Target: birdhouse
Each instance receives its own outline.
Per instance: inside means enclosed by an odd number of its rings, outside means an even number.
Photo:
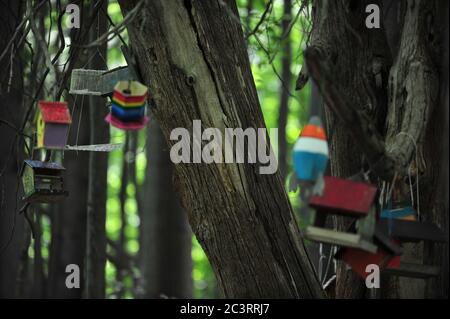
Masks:
[[[413,207],[409,206],[405,206],[407,207],[388,208],[383,210],[380,215],[380,218],[393,219],[397,219],[415,221],[416,219],[416,212]]]
[[[64,189],[62,173],[65,170],[63,166],[57,163],[44,162],[33,160],[25,160],[22,172],[22,179],[24,191],[24,195],[23,200],[30,203],[37,202],[41,203],[54,202],[60,200],[69,194]]]
[[[392,269],[398,268],[400,265],[400,255],[402,254],[402,250],[398,242],[389,238],[387,234],[383,232],[381,228],[377,226],[374,236],[374,242],[377,246],[377,252],[369,252],[358,248],[344,247],[338,250],[334,258],[344,261],[356,273],[362,278],[364,279],[371,273],[366,271],[368,265],[373,264],[377,265],[382,270],[388,267]]]
[[[326,168],[329,154],[325,131],[322,126],[320,119],[317,117],[312,117],[307,125],[303,129],[300,134],[299,138],[294,146],[293,155],[293,163],[297,178],[302,181],[316,181],[324,172]]]
[[[37,124],[37,148],[56,149],[64,149],[67,141],[71,119],[70,113],[66,102],[55,102],[39,101],[38,105]]]
[[[106,116],[105,120],[115,127],[126,130],[137,130],[143,128],[148,123],[148,118],[145,114],[145,109],[148,92],[147,87],[136,81],[120,81],[115,85],[112,102],[111,112]]]
[[[123,66],[110,70],[100,70],[78,69],[74,69],[71,74],[71,80],[69,94],[74,94],[100,96],[108,96],[112,94],[114,90],[114,88],[118,81],[134,80],[136,79],[133,73],[128,66]]]
[[[310,198],[309,202],[309,206],[315,209],[315,213],[313,226],[308,226],[306,230],[306,237],[311,240],[334,245],[357,248],[368,251],[373,253],[377,251],[377,246],[372,243],[372,238],[375,231],[375,225],[376,213],[374,203],[377,191],[377,187],[365,183],[342,179],[334,177],[326,176],[324,179],[324,189],[322,195],[315,195]],[[354,218],[356,221],[356,232],[343,232],[325,228],[326,217],[330,215],[339,215]]]
[[[423,241],[438,243],[448,242],[448,239],[444,232],[436,225],[432,223],[398,219],[387,219],[383,218],[378,221],[377,227],[380,227],[384,233],[388,233],[390,237],[402,243],[416,243]],[[385,273],[392,275],[417,278],[425,278],[437,276],[441,273],[440,267],[421,263],[404,262],[401,259],[400,266],[394,268],[390,267],[386,268]]]
[[[374,264],[378,266],[382,270],[388,267],[392,269],[398,268],[400,265],[400,256],[395,256],[391,254],[387,251],[381,248],[375,253],[368,252],[360,249],[354,248],[344,248],[339,251],[335,258],[341,260],[351,267],[352,271],[358,274],[362,278],[364,279],[371,273],[366,271],[368,265]]]
[[[391,237],[396,239],[400,241],[401,243],[426,241],[437,242],[447,242],[447,238],[444,233],[436,224],[429,222],[411,221],[407,220],[395,219],[390,220],[388,219],[380,219],[378,222],[383,231],[388,233]]]

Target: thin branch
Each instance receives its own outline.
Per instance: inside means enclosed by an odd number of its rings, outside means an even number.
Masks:
[[[273,4],[273,0],[269,0],[269,1],[266,5],[266,7],[260,19],[254,29],[246,35],[246,40],[248,40],[251,36],[256,34],[260,26],[261,26],[270,10]]]
[[[69,61],[69,66],[67,70],[65,68],[66,64],[63,69],[63,75],[60,81],[60,86],[56,96],[59,97],[61,96],[66,86],[69,77],[75,64],[78,59],[79,53],[81,46],[71,45],[71,49],[69,51],[69,56],[67,61]],[[79,42],[84,43],[84,41],[87,37],[90,29],[96,18],[99,13],[103,0],[100,0],[95,3],[93,10],[92,8],[93,13],[90,18],[83,31],[84,32],[80,32],[75,42]],[[83,11],[83,6],[82,9]]]
[[[328,106],[342,122],[353,138],[355,142],[365,154],[372,169],[378,176],[384,179],[391,180],[395,170],[395,161],[386,154],[385,146],[383,141],[376,128],[368,117],[353,106],[353,102],[341,94],[342,90],[339,89],[339,84],[334,82],[330,74],[331,74],[318,49],[313,46],[307,49],[304,54],[304,58],[310,75],[315,81]]]
[[[51,57],[48,49],[47,44],[41,34],[36,25],[34,17],[37,11],[32,9],[33,8],[29,8],[29,19],[32,32],[45,57],[45,61],[47,68],[51,71],[52,71],[55,76],[55,82],[56,80],[56,70],[54,65],[53,65]]]
[[[83,45],[79,45],[79,47],[87,49],[90,48],[94,48],[98,47],[111,40],[119,34],[126,29],[127,25],[133,21],[135,17],[137,17],[145,1],[141,0],[132,10],[127,13],[127,14],[121,22],[89,44]],[[113,37],[109,37],[112,33]]]
[[[43,0],[32,10],[26,16],[17,27],[13,35],[0,56],[0,63],[9,50],[11,46],[14,42],[15,38],[19,35],[23,27],[29,19],[32,13],[40,9],[40,7],[48,0]]]

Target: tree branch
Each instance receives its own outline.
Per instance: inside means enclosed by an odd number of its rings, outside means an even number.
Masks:
[[[376,128],[368,116],[351,105],[353,104],[345,95],[341,94],[342,91],[337,83],[333,81],[331,74],[323,57],[319,50],[314,47],[309,47],[304,54],[304,58],[310,75],[315,81],[325,100],[327,105],[342,122],[353,138],[355,142],[365,154],[372,169],[378,175],[383,178],[389,179],[393,176],[395,169],[394,161],[386,154],[384,143]]]

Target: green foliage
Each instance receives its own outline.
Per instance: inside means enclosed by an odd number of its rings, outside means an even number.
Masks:
[[[194,298],[216,298],[220,297],[219,294],[215,277],[212,270],[208,260],[203,250],[194,235],[192,238],[192,261],[194,265],[192,275],[194,282]]]

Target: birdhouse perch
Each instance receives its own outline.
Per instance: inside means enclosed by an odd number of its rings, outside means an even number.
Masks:
[[[374,202],[377,191],[377,187],[364,183],[351,181],[334,177],[326,176],[324,180],[325,187],[322,195],[312,196],[309,201],[309,205],[316,210],[314,220],[313,226],[308,226],[306,230],[306,237],[311,240],[341,246],[359,248],[371,252],[376,252],[377,246],[372,243],[371,239],[375,231],[375,211]],[[338,215],[350,217],[357,219],[357,232],[342,232],[325,228],[325,223],[327,215]]]

